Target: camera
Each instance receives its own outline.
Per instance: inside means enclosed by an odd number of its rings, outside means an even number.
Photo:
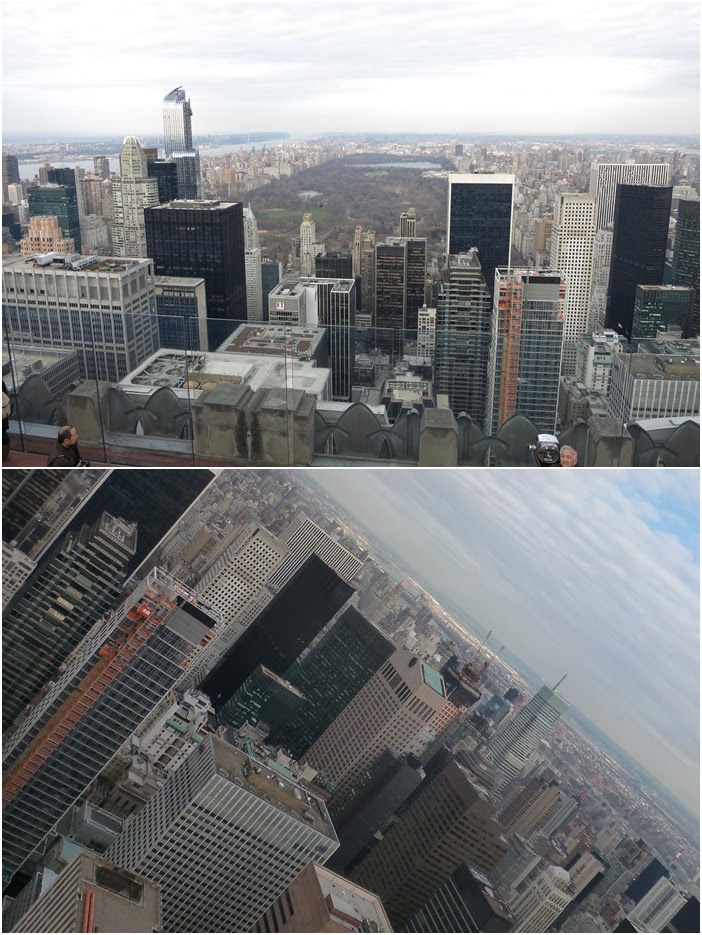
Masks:
[[[560,465],[560,444],[558,439],[555,435],[547,434],[538,434],[536,445],[530,445],[529,447],[535,462],[538,466],[547,467]]]

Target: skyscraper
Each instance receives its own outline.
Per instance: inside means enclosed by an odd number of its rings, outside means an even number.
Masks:
[[[72,185],[66,184],[48,183],[39,187],[28,188],[28,201],[30,218],[34,216],[53,216],[57,217],[64,236],[73,240],[76,253],[81,253],[81,244],[80,221],[76,186],[74,180]]]
[[[652,163],[646,164],[630,162],[632,163],[593,163],[591,167],[589,192],[597,198],[597,230],[610,229],[614,222],[617,185],[654,186],[670,186],[670,165],[663,163]]]
[[[284,673],[288,668],[353,593],[353,589],[316,555],[312,555],[291,579],[247,628],[224,658],[202,683],[202,690],[208,694],[217,709],[224,704],[258,665],[263,665],[277,673]]]
[[[153,258],[156,275],[202,277],[206,284],[209,339],[210,346],[218,346],[231,331],[229,322],[247,320],[243,210],[241,203],[225,203],[217,201],[176,201],[145,209],[145,219],[148,255]]]
[[[426,239],[412,238],[387,238],[384,242],[375,245],[375,314],[374,325],[378,329],[377,344],[397,356],[402,356],[406,331],[417,332],[419,310],[425,303],[426,253]]]
[[[517,834],[525,838],[544,826],[547,821],[557,810],[561,802],[559,784],[552,771],[546,770],[544,774],[532,777],[523,787],[507,797],[502,803],[497,817],[507,834]]]
[[[663,283],[666,249],[673,188],[622,184],[617,186],[614,220],[613,241],[607,304],[607,325],[631,339],[636,285],[641,283],[652,285]]]
[[[177,167],[176,163],[168,160],[147,159],[147,172],[149,178],[156,180],[158,188],[158,203],[166,203],[178,198],[178,182]]]
[[[495,432],[513,415],[520,414],[532,420],[539,432],[554,432],[556,420],[563,342],[563,306],[567,293],[567,287],[559,272],[516,269],[497,269],[492,317],[492,335],[488,376],[488,396],[486,424],[488,434]]]
[[[350,253],[337,251],[325,251],[315,256],[315,277],[320,278],[347,279],[352,279],[352,258]]]
[[[283,674],[304,696],[304,702],[293,717],[279,724],[269,737],[268,742],[285,747],[296,759],[300,759],[346,706],[367,683],[394,651],[394,644],[380,630],[367,620],[351,606],[315,639],[306,653],[297,660]]]
[[[569,872],[560,867],[549,866],[528,883],[511,905],[511,909],[517,921],[514,932],[545,932],[572,901],[572,897],[568,891],[571,882]]]
[[[95,523],[67,535],[59,552],[36,576],[28,589],[11,602],[3,615],[3,732],[7,729],[73,650],[94,623],[115,601],[126,580],[128,560],[134,555],[137,535],[136,527],[104,512]]]
[[[454,255],[467,252],[472,248],[476,248],[487,287],[492,295],[496,267],[510,265],[510,260],[514,174],[463,174],[451,173],[449,177],[448,202],[448,235],[447,254]]]
[[[567,285],[565,302],[563,331],[564,337],[562,372],[567,375],[575,374],[577,339],[588,332],[590,305],[593,279],[597,202],[594,195],[568,193],[556,195],[551,238],[550,268],[562,275]]]
[[[689,327],[684,337],[694,337],[699,335],[700,327],[699,313],[700,309],[700,201],[680,201],[676,227],[671,282],[675,285],[686,286],[694,290]]]
[[[156,569],[124,604],[105,620],[97,620],[64,671],[32,713],[30,734],[3,780],[3,870],[7,881],[144,719],[174,686],[192,655],[200,650],[201,642],[211,638],[214,621],[207,609],[180,583]]]
[[[492,806],[484,790],[474,784],[466,770],[454,760],[449,760],[431,781],[426,780],[414,796],[411,804],[351,873],[352,878],[379,895],[395,929],[403,932],[407,923],[457,868],[465,861],[483,873],[489,872],[509,850],[501,826],[494,819]]]
[[[2,158],[2,204],[8,203],[8,185],[20,182],[20,176],[17,157],[15,155],[3,153]]]
[[[415,238],[416,234],[416,214],[414,208],[410,208],[407,212],[403,212],[400,216],[400,237]]]
[[[258,919],[312,860],[323,862],[339,845],[324,804],[283,774],[210,734],[134,819],[106,854],[107,858],[161,886],[164,930],[174,932],[250,932]]]
[[[636,284],[632,331],[632,344],[636,350],[641,340],[655,338],[658,331],[680,330],[683,335],[690,331],[690,318],[694,296],[694,290],[685,286]]]
[[[541,740],[548,735],[569,705],[552,689],[545,685],[511,718],[503,726],[489,741],[487,749],[495,767],[502,775],[496,784],[496,788],[500,789],[517,776]]]
[[[166,158],[173,159],[177,167],[178,197],[182,199],[198,199],[200,192],[200,173],[199,154],[193,149],[191,120],[192,110],[184,90],[179,86],[165,96],[163,103],[164,147]]]
[[[21,242],[21,255],[26,256],[56,252],[70,254],[75,254],[75,244],[72,238],[65,237],[61,228],[57,217],[51,216],[35,216],[30,218],[29,228],[26,235]]]
[[[247,317],[249,321],[263,321],[263,292],[261,266],[261,253],[256,219],[250,207],[244,207],[243,211],[244,219],[245,261],[247,308]]]
[[[112,229],[113,249],[116,256],[131,257],[148,257],[144,214],[145,209],[159,204],[158,180],[149,177],[146,156],[138,139],[133,136],[125,137],[120,155],[120,178],[113,181],[113,225]]]
[[[352,797],[356,782],[384,749],[390,747],[401,754],[407,753],[421,731],[446,704],[445,687],[441,676],[413,653],[397,650],[328,727],[306,754],[309,764],[322,773],[335,790],[330,806],[333,814],[344,809]]]
[[[449,255],[441,279],[436,311],[435,354],[435,392],[448,395],[450,407],[456,416],[466,412],[481,428],[485,428],[488,391],[488,369],[491,341],[491,304],[490,293],[484,281],[478,254],[474,249],[457,256]]]
[[[164,144],[165,154],[168,159],[174,152],[182,152],[192,150],[192,127],[191,123],[192,111],[190,104],[182,87],[178,86],[165,96],[163,102]]]
[[[258,665],[219,711],[218,716],[221,723],[229,725],[237,729],[246,723],[257,726],[259,731],[276,729],[284,722],[294,717],[305,700],[304,695],[292,684],[264,666]]]
[[[628,914],[630,919],[644,931],[653,932],[664,931],[666,926],[680,909],[687,903],[688,895],[679,884],[669,878],[663,877],[653,885],[649,891],[634,907]]]
[[[312,277],[314,274],[314,267],[315,257],[317,253],[322,252],[323,248],[316,241],[316,225],[312,214],[306,213],[300,226],[300,269],[302,277]]]
[[[41,509],[46,501],[70,473],[66,470],[13,470],[2,471],[2,541],[11,542],[17,539],[23,530]]]
[[[501,902],[486,878],[475,869],[464,863],[459,865],[436,892],[407,924],[405,932],[442,933],[455,932],[466,933],[489,932],[512,932],[514,923],[514,918],[506,905]]]

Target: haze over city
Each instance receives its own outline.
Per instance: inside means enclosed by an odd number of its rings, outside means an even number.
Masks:
[[[485,479],[484,472],[344,472],[317,472],[314,478],[393,551],[396,557],[439,600],[448,598],[486,629],[494,628],[494,649],[503,643],[552,683],[568,672],[562,691],[567,698],[698,814],[699,810],[699,577],[699,479],[697,473],[634,472],[622,483],[616,474],[589,474],[587,486],[579,476],[558,477],[558,497],[554,496],[554,477],[547,472],[500,472]]]
[[[193,103],[199,134],[284,130],[298,136],[318,132],[459,132],[541,134],[696,134],[699,130],[699,8],[697,2],[595,3],[587,5],[446,2],[262,4],[209,0],[193,6],[121,2],[119,17],[84,0],[73,5],[71,18],[57,0],[34,1],[4,8],[4,129],[6,136],[45,134],[152,134],[160,132],[159,102],[167,88],[184,84]]]

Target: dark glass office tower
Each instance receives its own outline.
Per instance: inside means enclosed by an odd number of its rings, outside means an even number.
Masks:
[[[139,470],[113,470],[94,493],[83,505],[67,526],[65,531],[75,531],[86,523],[93,523],[104,511],[138,525],[139,532],[134,555],[129,564],[129,572],[133,571],[158,543],[178,519],[185,513],[200,494],[214,480],[210,470],[188,468],[163,471]]]
[[[282,268],[280,262],[268,259],[264,259],[261,263],[262,291],[263,299],[263,321],[269,321],[268,302],[268,295],[280,282],[282,278]]]
[[[137,528],[104,512],[94,524],[84,526],[79,532],[66,535],[57,554],[30,578],[28,584],[15,595],[3,613],[3,670],[2,677],[3,693],[2,721],[4,732],[57,670],[91,627],[118,597],[126,579],[128,561],[134,555],[137,538]]]
[[[491,299],[482,272],[477,251],[447,257],[447,268],[443,271],[437,304],[435,358],[435,392],[448,395],[451,409],[456,417],[464,411],[485,431],[488,390],[488,369],[491,341]]]
[[[229,203],[216,201],[175,201],[144,210],[148,255],[154,259],[155,275],[203,277],[206,285],[209,343],[212,348],[218,346],[232,330],[228,322],[247,320],[245,273],[243,209],[241,203]]]
[[[403,352],[405,331],[416,332],[418,323],[418,311],[425,303],[426,253],[426,239],[389,238],[375,247],[375,325],[379,330],[378,345],[388,352],[400,357]]]
[[[663,284],[666,249],[672,197],[672,186],[617,185],[613,233],[613,242],[608,291],[606,323],[608,328],[613,328],[631,340],[636,288],[637,284]]]
[[[624,892],[626,897],[636,903],[640,901],[659,880],[670,877],[670,872],[655,856],[646,867],[641,871]]]
[[[700,201],[679,201],[672,269],[672,284],[689,287],[694,290],[689,326],[683,337],[697,337],[700,331]]]
[[[8,542],[15,541],[25,528],[33,519],[46,501],[55,491],[69,473],[69,470],[34,470],[4,469],[2,473],[2,540]]]
[[[315,275],[319,278],[353,279],[352,264],[352,258],[350,253],[334,251],[327,251],[315,257]]]
[[[272,731],[279,727],[281,722],[293,717],[304,702],[304,697],[296,687],[267,668],[259,665],[219,711],[219,721],[237,729],[247,722],[262,729],[265,724]]]
[[[451,255],[466,253],[472,248],[476,248],[489,294],[493,295],[495,268],[510,265],[511,232],[514,176],[510,174],[449,174],[448,237],[447,253]]]
[[[271,733],[269,742],[285,747],[298,760],[309,749],[338,715],[381,667],[395,649],[394,644],[376,627],[353,608],[348,608],[330,627],[323,632],[304,655],[285,671],[284,675],[306,698],[296,714]]]
[[[690,326],[690,317],[694,293],[692,289],[684,286],[662,285],[646,285],[638,284],[636,287],[632,331],[632,344],[637,349],[641,340],[655,338],[658,330],[680,329],[683,335],[688,333]]]
[[[284,673],[310,644],[321,630],[334,616],[355,590],[340,578],[322,559],[312,555],[240,637],[222,661],[205,679],[200,688],[211,698],[216,708],[221,708],[259,664],[277,673]]]
[[[66,178],[67,183],[61,184],[53,182],[44,186],[36,187],[28,189],[28,200],[30,217],[37,216],[56,216],[64,236],[73,238],[76,253],[81,253],[81,238],[77,194],[73,170],[56,170],[49,170],[48,175],[58,178]],[[73,175],[73,183],[68,185],[70,181],[69,172]]]
[[[487,879],[467,864],[461,864],[456,869],[408,923],[405,932],[445,933],[512,932],[515,921],[506,905],[498,900]]]
[[[156,571],[102,627],[82,643],[65,672],[61,673],[43,701],[54,716],[38,718],[33,735],[3,777],[3,877],[7,882],[81,793],[88,787],[141,722],[162,701],[182,676],[185,664],[197,647],[212,637],[214,622],[194,596],[183,597],[186,588]]]
[[[175,162],[163,160],[148,160],[147,165],[147,173],[149,178],[153,178],[157,179],[159,203],[162,204],[172,201],[178,198],[178,187],[177,166]]]

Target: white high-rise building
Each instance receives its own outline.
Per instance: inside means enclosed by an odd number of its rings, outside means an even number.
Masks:
[[[510,719],[505,721],[503,727],[489,741],[487,750],[497,771],[502,774],[495,787],[498,792],[520,773],[536,749],[539,742],[550,733],[556,723],[569,706],[554,690],[545,685]]]
[[[308,213],[303,216],[303,220],[300,226],[300,269],[302,277],[313,277],[315,274],[315,257],[324,251],[324,245],[316,242],[316,227],[313,215]]]
[[[590,194],[595,195],[598,203],[597,229],[610,229],[613,226],[617,184],[663,186],[670,186],[670,165],[663,163],[641,164],[643,163],[593,163],[591,167],[590,184]]]
[[[595,237],[593,255],[593,276],[588,325],[588,333],[603,330],[606,318],[607,294],[610,271],[613,237],[613,230],[598,230]]]
[[[551,240],[550,266],[565,278],[567,285],[564,310],[565,316],[563,331],[564,340],[562,363],[562,374],[570,376],[575,373],[577,339],[588,332],[588,318],[593,276],[593,266],[597,203],[594,195],[569,193],[556,195]]]
[[[557,866],[550,866],[529,883],[510,906],[518,922],[513,932],[530,932],[534,933],[547,932],[554,921],[572,901],[572,897],[568,892],[570,877],[569,872]]]
[[[301,512],[280,536],[288,546],[288,554],[286,558],[270,577],[269,583],[272,588],[279,592],[311,555],[316,554],[345,581],[351,581],[363,566],[363,562],[357,558],[347,549],[335,540],[318,525]]]
[[[247,321],[263,321],[263,293],[261,264],[261,253],[256,219],[250,207],[245,207],[243,211],[244,217],[245,265],[246,292],[247,298]]]
[[[418,312],[417,356],[417,357],[434,362],[436,346],[436,324],[437,308],[428,308],[425,304]]]
[[[114,256],[127,257],[144,257],[148,256],[144,215],[144,209],[159,204],[158,183],[156,179],[148,177],[147,162],[146,156],[138,139],[132,135],[125,138],[120,156],[120,178],[113,181],[112,191],[113,199],[113,224],[112,231]]]
[[[134,819],[106,854],[108,860],[161,886],[164,932],[250,932],[258,919],[312,860],[323,864],[339,845],[324,803],[281,772],[210,734]]]
[[[672,879],[664,877],[659,880],[628,914],[631,921],[639,927],[640,931],[653,933],[662,932],[673,917],[687,902],[689,895]]]

